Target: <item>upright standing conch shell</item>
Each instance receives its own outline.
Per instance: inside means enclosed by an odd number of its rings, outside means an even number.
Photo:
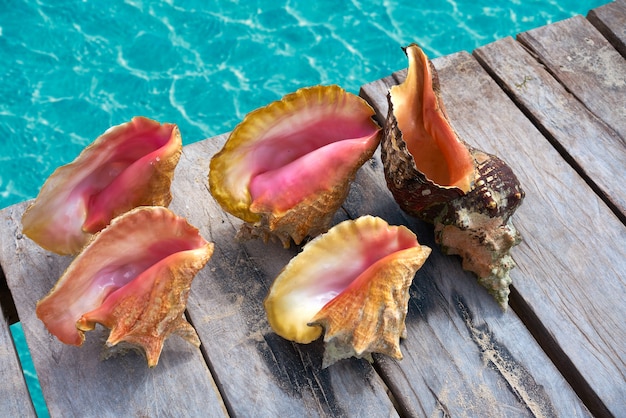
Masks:
[[[84,331],[92,330],[98,322],[111,329],[107,344],[112,347],[122,341],[144,348],[149,367],[156,367],[165,339],[173,333],[178,334],[196,346],[200,343],[195,331],[183,316],[192,280],[198,271],[202,269],[212,255],[213,245],[202,238],[197,229],[164,207],[140,207],[115,218],[108,227],[96,234],[94,238],[74,260],[48,295],[38,302],[36,312],[49,331],[65,344],[80,345],[84,342]]]
[[[286,339],[300,343],[309,343],[319,337],[325,329],[324,341],[326,345],[323,363],[324,368],[340,359],[352,357],[369,357],[372,352],[382,353],[398,359],[402,358],[399,346],[399,339],[406,336],[405,319],[408,307],[409,289],[416,272],[426,260],[432,250],[419,244],[415,235],[404,226],[390,226],[382,219],[370,216],[364,216],[354,221],[344,221],[305,245],[301,253],[292,259],[275,280],[265,301],[265,307],[269,323],[276,333]]]
[[[222,150],[213,157],[210,165],[209,182],[211,194],[226,211],[245,220],[239,237],[277,237],[286,248],[292,238],[297,245],[307,236],[314,236],[328,230],[334,214],[346,198],[350,184],[360,166],[372,156],[380,141],[380,128],[373,120],[374,111],[364,100],[336,86],[316,86],[302,89],[251,113],[234,129]]]
[[[460,139],[450,124],[439,91],[439,82],[435,68],[418,46],[413,44],[404,49],[410,61],[406,81],[389,89],[389,111],[381,148],[381,155],[388,187],[401,208],[408,213],[435,225],[436,240],[448,254],[460,254],[463,259],[463,268],[477,274],[479,280],[505,309],[508,301],[510,279],[509,271],[516,265],[509,254],[510,249],[522,240],[509,219],[524,198],[524,193],[511,169],[497,157],[472,148]]]
[[[106,226],[113,218],[138,206],[168,206],[171,200],[170,186],[182,149],[181,135],[175,124],[164,124],[142,117],[135,117],[129,122],[110,128],[90,145],[70,164],[60,167],[47,179],[35,201],[28,208],[22,217],[23,233],[45,249],[64,255],[78,253],[94,234]]]

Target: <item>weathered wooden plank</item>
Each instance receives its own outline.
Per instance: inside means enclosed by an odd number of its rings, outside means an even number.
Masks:
[[[21,234],[21,216],[27,204],[23,203],[5,209],[0,214],[2,225],[0,229],[0,262],[12,292],[48,408],[52,416],[154,416],[165,415],[188,416],[192,415],[213,416],[226,416],[222,401],[200,351],[178,337],[168,338],[157,368],[148,369],[144,357],[134,352],[104,360],[101,356],[108,331],[100,327],[88,333],[83,347],[68,346],[61,343],[47,332],[35,314],[35,302],[49,291],[69,263],[71,258],[56,256],[41,249]]]
[[[624,283],[612,275],[624,273],[623,252],[614,247],[590,261],[583,258],[586,241],[607,251],[595,232],[616,243],[624,242],[625,234],[612,215],[509,102],[501,98],[472,59],[463,54],[436,61],[444,80],[444,95],[460,94],[459,102],[445,99],[454,122],[454,107],[472,109],[475,114],[456,116],[469,140],[512,161],[525,144],[532,143],[532,149],[523,149],[514,164],[530,194],[515,224],[530,241],[517,248],[514,255],[521,267],[513,272],[515,281],[529,280],[528,288],[517,286],[521,312],[544,319],[546,313],[535,310],[553,302],[557,313],[542,333],[555,353],[568,355],[563,364],[576,366],[578,385],[588,385],[591,395],[580,388],[595,412],[623,412],[611,402],[611,395],[624,395],[615,376],[623,375],[623,329],[614,323],[625,315],[622,307],[613,302],[624,297]],[[222,136],[186,147],[175,178],[173,209],[201,228],[203,235],[216,243],[216,254],[195,280],[189,300],[189,316],[203,340],[203,351],[230,412],[246,415],[396,415],[380,378],[365,361],[347,360],[321,371],[321,344],[302,346],[283,341],[269,330],[261,303],[273,278],[297,251],[255,241],[240,244],[232,239],[240,222],[222,212],[205,190],[209,159],[225,140]],[[416,278],[407,325],[410,337],[403,344],[405,359],[399,363],[377,355],[377,365],[405,414],[502,415],[546,415],[583,416],[588,413],[513,313],[504,314],[467,273],[460,272],[459,261],[436,252]],[[29,339],[47,399],[54,399],[53,413],[89,415],[158,414],[187,415],[198,413],[223,412],[209,374],[197,351],[179,340],[169,340],[158,368],[149,372],[140,356],[131,354],[106,361],[95,361],[104,334],[94,331],[83,348],[65,347],[49,336],[34,316],[34,301],[47,292],[69,260],[40,251],[19,234],[19,220],[24,204],[3,211],[7,227],[0,232],[0,264],[9,266],[11,283]],[[344,208],[352,217],[369,212],[412,227],[426,243],[432,245],[432,229],[399,213],[382,186],[379,161],[374,160],[360,175]],[[582,303],[597,300],[590,277],[595,270],[607,279],[609,309],[590,303],[590,309],[601,318],[613,308],[615,316],[605,324],[615,332],[601,341]],[[570,194],[581,207],[552,197],[562,195],[558,182],[577,189]],[[556,292],[565,285],[560,275],[576,277],[574,295]],[[501,110],[484,124],[478,117],[492,106]],[[616,363],[606,362],[607,347],[616,349]],[[601,359],[583,369],[579,365],[598,353]],[[566,351],[560,344],[572,328],[575,335],[564,340],[573,345]],[[609,219],[592,232],[594,216]],[[581,376],[599,366],[598,379]],[[543,290],[563,298],[556,302],[546,299]],[[573,325],[568,315],[582,315],[584,321]],[[491,138],[514,138],[513,147]],[[597,386],[618,386],[612,391],[597,391]],[[578,347],[587,338],[591,338],[592,347]],[[609,273],[597,268],[610,261]],[[581,237],[562,232],[580,229]],[[574,350],[581,350],[581,359],[571,358]],[[382,103],[385,99],[380,93],[375,101]],[[539,162],[530,157],[539,152]],[[564,330],[554,332],[562,322]],[[567,254],[559,259],[557,250]]]
[[[616,0],[598,8],[589,11],[587,18],[620,53],[624,57],[626,57],[626,0]]]
[[[235,235],[242,222],[223,212],[208,192],[209,159],[222,147],[225,135],[187,146],[179,163],[173,189],[174,198],[170,207],[200,228],[204,236],[215,243],[215,252],[207,267],[198,276],[190,294],[188,305],[189,315],[199,334],[224,398],[231,412],[239,416],[397,416],[396,411],[386,392],[386,387],[374,370],[365,360],[347,360],[321,370],[323,348],[320,341],[309,345],[294,344],[277,336],[268,325],[262,302],[272,282],[279,272],[297,252],[297,248],[286,250],[279,244],[259,241],[237,242]]]
[[[626,224],[626,195],[623,188],[626,183],[626,140],[620,136],[592,113],[570,93],[540,64],[518,43],[509,37],[474,50],[474,55],[482,65],[541,131],[555,146],[568,161],[572,161],[576,169],[600,194],[622,221]]]
[[[19,416],[32,417],[36,416],[21,368],[17,352],[7,323],[0,310],[0,410],[3,416],[15,417]]]
[[[434,242],[433,227],[401,213],[386,187],[382,166],[377,154],[376,162],[365,168],[345,207],[351,215],[370,213],[380,216],[395,224],[404,224],[416,232],[421,242],[432,247],[433,252],[414,280],[407,321],[408,338],[401,344],[405,359],[399,362],[376,356],[380,370],[402,408],[411,416],[431,416],[438,413],[447,416],[586,416],[588,412],[571,388],[517,316],[510,310],[504,314],[497,304],[469,273],[462,271],[458,258],[443,255]],[[361,93],[376,109],[380,118],[387,113],[386,93],[389,87],[405,77],[403,71],[391,77],[363,86]],[[443,73],[440,78],[443,84],[454,74]],[[438,68],[449,64],[439,59],[434,61]],[[461,77],[473,77],[473,71],[464,71]]]
[[[620,416],[625,414],[626,388],[623,383],[626,372],[626,354],[622,348],[626,345],[625,317],[626,311],[623,301],[626,296],[626,259],[625,255],[626,229],[616,217],[487,75],[474,58],[462,53],[433,61],[439,72],[443,98],[453,125],[461,137],[472,145],[500,156],[512,166],[526,191],[526,199],[512,220],[525,239],[512,253],[519,266],[511,272],[515,290],[511,302],[538,339],[594,414]],[[380,114],[387,114],[387,104],[380,93],[368,96]]]
[[[442,76],[451,75],[443,94],[446,104],[465,113],[463,125],[456,126],[461,135],[470,142],[503,157],[514,169],[527,193],[526,201],[519,210],[515,223],[525,240],[514,254],[519,266],[512,274],[516,289],[528,307],[521,315],[536,313],[540,322],[534,330],[545,331],[565,355],[561,370],[569,370],[569,359],[598,398],[594,400],[582,381],[571,381],[594,413],[602,414],[604,406],[616,416],[625,414],[626,387],[622,384],[626,375],[626,352],[620,348],[626,346],[626,305],[622,302],[626,296],[626,247],[626,229],[568,165],[560,159],[555,151],[529,124],[511,102],[505,100],[502,92],[486,86],[496,84],[484,74],[467,79],[462,69],[475,69],[479,64],[469,59],[450,63],[441,69]]]
[[[547,416],[589,416],[587,410],[514,312],[504,312],[469,273],[462,271],[459,259],[442,254],[434,242],[432,226],[401,214],[386,187],[378,155],[375,163],[365,168],[359,176],[345,207],[352,217],[370,213],[382,217],[392,224],[403,224],[416,232],[421,243],[433,247],[433,252],[414,280],[406,323],[408,335],[401,346],[405,359],[398,361],[382,356],[375,356],[377,367],[392,391],[404,415],[409,416]],[[369,85],[363,88],[371,93],[375,86]]]
[[[534,52],[551,73],[591,111],[599,118],[603,120],[623,138],[626,138],[626,106],[624,98],[626,97],[626,61],[604,37],[583,17],[579,15],[569,19],[522,33],[517,36],[518,40]]]

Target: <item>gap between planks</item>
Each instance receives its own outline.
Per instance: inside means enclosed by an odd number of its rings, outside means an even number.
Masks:
[[[0,264],[0,306],[5,319],[9,326],[19,321],[19,319],[13,298],[9,289],[4,272]]]

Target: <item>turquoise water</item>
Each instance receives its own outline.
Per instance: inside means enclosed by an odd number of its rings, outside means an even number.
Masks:
[[[108,127],[127,121],[136,114],[179,125],[185,145],[231,130],[248,112],[303,86],[333,83],[357,94],[359,87],[407,66],[400,46],[417,41],[432,58],[463,50],[469,51],[495,40],[579,14],[608,2],[604,0],[517,0],[377,1],[369,0],[263,1],[171,0],[162,2],[133,0],[119,1],[0,0],[0,197],[0,208],[34,197],[45,180],[56,167],[69,162]],[[19,336],[20,328],[11,328]]]
[[[45,417],[49,416],[45,402],[41,393],[41,389],[35,370],[34,365],[27,346],[23,330],[21,324],[18,322],[10,327],[11,333],[18,351],[19,357],[24,373],[25,379],[33,400],[33,405],[38,416],[39,417]]]

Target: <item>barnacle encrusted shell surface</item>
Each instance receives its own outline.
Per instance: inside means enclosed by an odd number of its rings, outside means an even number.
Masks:
[[[509,254],[511,248],[522,240],[509,219],[524,198],[524,193],[513,171],[500,158],[473,148],[460,139],[450,123],[440,93],[437,72],[422,50],[413,44],[404,49],[410,62],[405,82],[391,88],[388,96],[389,110],[381,147],[381,153],[387,184],[399,206],[408,213],[435,225],[436,240],[448,254],[459,254],[463,259],[463,268],[477,274],[479,281],[495,298],[504,309],[507,305],[510,281],[509,271],[516,265]]]
[[[182,149],[182,140],[177,126],[173,124],[164,124],[142,117],[135,117],[129,122],[110,128],[90,145],[71,163],[58,168],[46,181],[36,199],[27,209],[22,217],[23,233],[43,248],[62,255],[77,254],[93,235],[107,225],[113,218],[138,206],[168,206],[171,200],[170,186]]]
[[[270,325],[276,333],[286,339],[300,343],[310,343],[324,334],[325,348],[323,368],[338,360],[354,356],[369,358],[372,352],[382,353],[398,359],[402,358],[398,340],[406,335],[405,320],[408,307],[409,289],[416,272],[424,263],[431,251],[428,247],[420,245],[414,233],[402,226],[390,226],[382,219],[371,216],[364,216],[355,220],[344,221],[305,245],[301,253],[292,259],[275,280],[264,303]]]
[[[364,100],[336,86],[332,85],[304,88],[287,95],[280,100],[249,113],[230,135],[224,147],[211,159],[209,177],[210,192],[223,209],[245,221],[239,235],[245,237],[277,238],[287,247],[292,239],[297,245],[307,236],[315,236],[328,230],[334,214],[346,198],[350,184],[360,166],[371,157],[380,142],[381,129],[372,118],[375,112]]]
[[[93,239],[73,261],[50,292],[37,305],[36,312],[49,331],[65,344],[82,345],[85,338],[84,331],[92,330],[97,322],[111,329],[107,344],[113,346],[123,341],[144,349],[150,367],[156,366],[165,340],[172,334],[178,334],[196,346],[200,343],[195,331],[183,316],[190,287],[195,274],[205,266],[213,251],[213,244],[204,240],[196,229],[185,220],[164,207],[139,207],[114,219],[108,227],[95,235]]]

